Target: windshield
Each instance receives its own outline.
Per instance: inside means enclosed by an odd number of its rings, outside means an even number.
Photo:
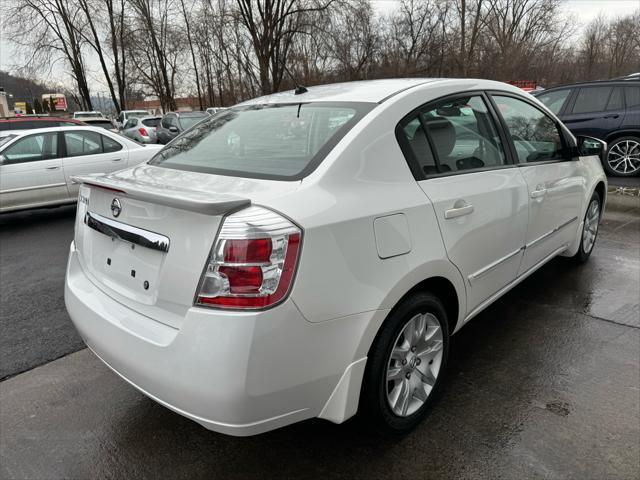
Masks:
[[[150,164],[171,168],[225,175],[286,180],[297,180],[303,178],[315,168],[337,143],[375,104],[357,103],[320,102],[303,104],[254,105],[229,109],[204,119],[192,129],[182,134],[152,158]]]
[[[18,135],[10,134],[9,135],[1,136],[0,137],[0,147],[1,147],[6,144]]]
[[[160,121],[160,118],[152,118],[148,119],[142,120],[143,125],[151,127],[157,127]]]
[[[149,116],[149,112],[145,111],[135,111],[131,112],[127,112],[127,115],[126,113],[127,118],[140,118],[144,117]]]

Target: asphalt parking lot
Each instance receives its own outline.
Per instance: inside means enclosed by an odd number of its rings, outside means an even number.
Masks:
[[[82,344],[65,313],[62,291],[68,245],[72,237],[74,209],[70,207],[0,216],[0,329],[0,417],[0,478],[268,478],[277,476],[303,478],[529,478],[636,479],[640,474],[640,208],[631,203],[609,206],[590,263],[578,267],[563,259],[554,260],[488,309],[453,337],[449,374],[440,397],[427,420],[405,439],[385,440],[370,435],[354,420],[340,426],[321,421],[308,421],[256,437],[234,438],[208,431],[144,397],[101,364]]]

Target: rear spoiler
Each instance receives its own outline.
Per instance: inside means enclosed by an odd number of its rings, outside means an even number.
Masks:
[[[251,205],[251,200],[233,195],[213,193],[192,190],[182,187],[155,186],[143,183],[136,183],[107,176],[74,176],[70,179],[75,183],[110,191],[117,195],[121,195],[125,197],[209,215],[220,215],[241,209]]]

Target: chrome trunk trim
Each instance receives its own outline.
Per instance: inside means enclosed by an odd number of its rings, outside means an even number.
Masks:
[[[84,222],[88,227],[112,238],[117,238],[127,242],[147,248],[164,252],[168,252],[170,244],[170,239],[163,235],[152,232],[119,222],[111,220],[96,213],[88,212],[85,215]]]

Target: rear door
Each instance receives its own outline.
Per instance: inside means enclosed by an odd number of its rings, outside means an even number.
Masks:
[[[1,152],[0,163],[0,209],[8,210],[52,203],[58,203],[68,198],[68,194],[62,166],[57,132],[31,134],[19,139],[7,147]]]
[[[521,275],[567,246],[575,239],[580,221],[579,216],[583,194],[583,181],[578,158],[573,159],[560,127],[553,119],[532,103],[518,96],[497,93],[492,96],[509,136],[510,144],[528,188],[529,204],[529,214],[524,255],[518,274]]]
[[[620,127],[624,118],[624,107],[622,87],[609,85],[587,86],[579,88],[562,116],[563,123],[576,135],[585,135],[603,139],[612,131]]]
[[[485,96],[478,92],[449,98],[427,105],[404,119],[397,130],[404,153],[414,165],[414,174],[419,177],[419,185],[433,204],[449,259],[461,271],[466,283],[468,312],[472,311],[491,296],[515,279],[521,259],[527,224],[527,187],[516,166],[511,163],[502,134],[496,126],[493,114]]]
[[[64,174],[69,187],[69,195],[74,198],[78,195],[79,185],[72,182],[71,177],[93,173],[107,173],[127,167],[128,154],[126,147],[121,143],[110,137],[88,130],[70,130],[63,133],[65,148],[65,155],[63,160]]]

